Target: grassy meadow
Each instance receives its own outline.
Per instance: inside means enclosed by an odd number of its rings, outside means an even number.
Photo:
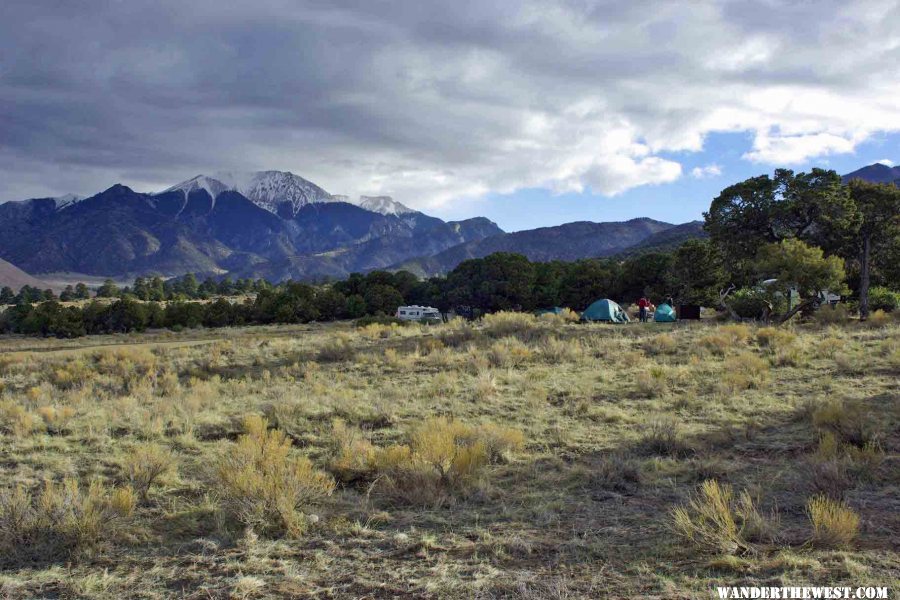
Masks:
[[[900,322],[882,315],[866,324],[813,322],[786,328],[710,323],[581,325],[560,317],[500,313],[475,324],[456,322],[432,327],[337,324],[259,327],[57,340],[9,337],[0,341],[0,597],[17,598],[577,598],[588,597],[709,598],[711,585],[885,585],[900,591]]]

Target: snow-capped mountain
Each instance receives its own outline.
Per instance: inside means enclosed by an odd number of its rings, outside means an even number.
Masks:
[[[214,200],[221,193],[227,191],[237,191],[261,207],[273,213],[288,217],[294,217],[302,207],[313,203],[336,202],[344,202],[356,205],[364,209],[384,215],[400,216],[418,212],[387,196],[360,196],[358,200],[353,200],[348,196],[330,194],[315,184],[290,172],[274,171],[259,171],[255,172],[218,172],[211,176],[199,175],[166,189],[162,193],[181,191],[186,195],[198,190],[205,190]]]
[[[221,192],[233,190],[240,193],[261,207],[273,213],[292,217],[304,206],[308,204],[334,201],[330,194],[311,182],[290,172],[274,171],[258,171],[256,172],[218,172],[211,176],[199,175],[169,188],[162,192],[182,191],[187,195],[194,191],[201,189],[206,190],[214,200]]]
[[[360,196],[358,204],[361,208],[386,215],[401,215],[418,212],[394,200],[389,196]]]
[[[77,203],[84,199],[85,197],[74,194],[68,194],[53,198],[56,205],[57,210],[61,210]]]

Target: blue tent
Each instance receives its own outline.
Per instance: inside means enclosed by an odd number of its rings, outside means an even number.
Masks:
[[[614,301],[607,299],[602,299],[591,304],[581,315],[581,319],[585,321],[601,321],[619,323],[626,323],[630,320],[624,310]]]
[[[654,322],[674,322],[678,319],[676,313],[673,307],[666,303],[661,303],[656,309],[654,316]]]

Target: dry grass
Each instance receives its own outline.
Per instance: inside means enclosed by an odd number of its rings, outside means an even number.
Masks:
[[[6,517],[0,539],[6,549],[0,596],[104,598],[121,597],[266,597],[704,597],[711,583],[739,575],[750,586],[777,580],[793,585],[874,581],[891,581],[897,563],[895,487],[900,436],[896,375],[900,360],[899,324],[815,323],[776,328],[691,322],[665,328],[572,323],[566,318],[506,314],[471,323],[460,321],[423,328],[342,324],[262,327],[64,340],[8,339],[0,351],[0,490]],[[821,496],[855,507],[861,523],[851,543],[826,541],[824,518],[812,545],[806,499]],[[48,534],[82,529],[8,525],[40,522],[43,506],[60,507],[73,509],[56,523],[83,523],[84,537]],[[683,537],[672,538],[672,513],[680,507]],[[44,479],[56,482],[44,503]]]
[[[130,488],[109,489],[96,479],[85,488],[72,478],[66,478],[60,483],[46,481],[35,496],[22,485],[0,492],[0,545],[2,561],[8,565],[29,562],[51,561],[61,558],[76,558],[80,555],[97,549],[120,533],[122,520],[132,515],[135,505],[135,496]]]
[[[223,454],[214,467],[215,484],[220,496],[220,504],[226,516],[261,533],[295,535],[302,534],[307,524],[307,514],[303,512],[314,502],[333,493],[334,482],[329,475],[315,469],[307,457],[292,455],[290,441],[281,430],[267,430],[268,422],[257,415],[244,418],[244,434]]]
[[[730,486],[720,484],[714,480],[707,480],[701,485],[699,490],[689,501],[687,505],[675,508],[672,513],[672,522],[675,532],[702,550],[715,553],[730,554],[755,552],[751,542],[771,539],[773,535],[773,527],[768,519],[761,514],[752,496],[745,491],[736,500]]]
[[[807,513],[813,528],[811,543],[817,546],[827,548],[847,548],[852,544],[858,535],[860,520],[858,514],[844,503],[822,496],[818,496],[809,500],[807,507]]]

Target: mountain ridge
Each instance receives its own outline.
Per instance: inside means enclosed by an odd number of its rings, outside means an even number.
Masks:
[[[0,258],[29,273],[80,273],[91,276],[120,277],[154,274],[174,276],[190,272],[238,277],[265,277],[272,280],[336,277],[376,269],[407,269],[422,276],[446,273],[464,260],[502,251],[519,253],[535,261],[568,260],[670,250],[687,239],[707,236],[698,220],[677,225],[642,217],[625,221],[599,223],[581,221],[509,233],[483,217],[446,222],[394,201],[390,196],[361,196],[355,203],[345,196],[333,195],[300,176],[280,171],[260,171],[243,173],[225,172],[214,176],[198,175],[157,193],[139,193],[119,183],[89,198],[72,195],[0,203]],[[845,181],[855,178],[899,183],[900,168],[875,163],[843,176]]]

